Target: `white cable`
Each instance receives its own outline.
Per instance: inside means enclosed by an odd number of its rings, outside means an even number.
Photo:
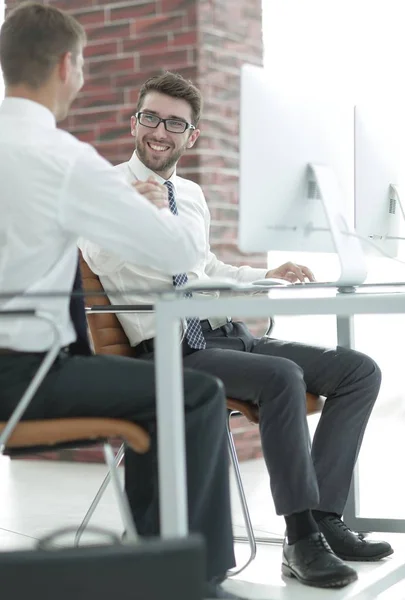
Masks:
[[[405,266],[405,261],[397,258],[391,255],[383,249],[376,243],[370,239],[366,237],[359,234],[345,231],[342,231],[341,233],[350,237],[354,237],[358,239],[367,243],[377,250],[379,253],[385,257],[395,261]],[[401,239],[403,238],[398,238]]]

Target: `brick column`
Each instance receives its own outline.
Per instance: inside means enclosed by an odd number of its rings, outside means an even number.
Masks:
[[[89,42],[85,52],[86,62],[85,72],[86,83],[63,126],[80,139],[94,145],[102,155],[115,164],[127,160],[133,150],[133,139],[129,136],[130,117],[133,113],[140,85],[149,77],[166,69],[173,70],[194,81],[201,90],[205,100],[204,116],[201,124],[202,134],[195,147],[185,155],[180,164],[179,173],[197,182],[203,187],[212,216],[211,237],[212,249],[220,259],[235,264],[266,265],[266,255],[242,256],[237,247],[238,205],[238,138],[240,67],[244,62],[262,64],[262,15],[261,0],[44,0],[44,4],[50,4],[73,14],[86,28]],[[7,10],[18,4],[21,0],[7,0]],[[257,329],[262,332],[264,328],[262,321]]]

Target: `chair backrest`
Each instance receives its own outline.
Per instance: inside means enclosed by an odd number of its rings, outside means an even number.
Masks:
[[[99,313],[97,314],[88,314],[88,323],[95,353],[98,354],[112,354],[130,357],[134,357],[134,351],[116,315],[110,314]],[[103,287],[97,275],[93,273],[88,265],[80,253],[80,265],[83,287],[86,294],[86,306],[109,306],[110,302],[107,296],[92,296],[92,292],[104,292]]]

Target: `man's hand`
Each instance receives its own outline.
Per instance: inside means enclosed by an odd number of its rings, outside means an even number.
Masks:
[[[311,282],[315,282],[315,278],[313,274],[310,269],[305,266],[296,264],[291,262],[288,262],[275,269],[268,271],[265,278],[279,278],[284,279],[292,283],[299,281],[304,283],[307,278]]]
[[[156,181],[150,176],[147,181],[143,182],[139,180],[131,184],[137,191],[139,193],[144,196],[153,204],[160,209],[169,207],[168,195],[168,191],[167,187],[161,184]]]

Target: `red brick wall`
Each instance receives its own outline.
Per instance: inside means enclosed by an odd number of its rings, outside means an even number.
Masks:
[[[85,71],[86,83],[63,126],[82,140],[91,143],[108,159],[115,164],[127,160],[133,151],[133,139],[130,135],[130,117],[133,113],[140,85],[149,77],[164,69],[174,70],[191,79],[199,86],[206,101],[201,127],[202,134],[195,147],[181,160],[179,173],[198,182],[203,187],[212,216],[211,237],[212,249],[220,259],[237,264],[247,263],[258,266],[266,266],[265,255],[243,257],[237,248],[238,190],[238,134],[240,67],[243,62],[262,64],[262,25],[261,0],[44,0],[44,2],[68,11],[78,19],[86,29],[89,42],[85,52],[86,62]],[[8,9],[18,4],[21,0],[7,0]],[[262,321],[256,331],[264,332],[265,327]]]
[[[85,51],[86,63],[86,83],[79,97],[74,104],[65,127],[80,138],[94,144],[101,153],[114,164],[127,160],[133,151],[133,140],[130,136],[130,118],[133,114],[141,82],[163,69],[173,69],[195,80],[197,69],[197,30],[193,8],[194,2],[173,2],[150,0],[111,1],[99,0],[83,2],[79,0],[49,0],[54,6],[65,4],[69,10],[86,28],[89,43]]]

